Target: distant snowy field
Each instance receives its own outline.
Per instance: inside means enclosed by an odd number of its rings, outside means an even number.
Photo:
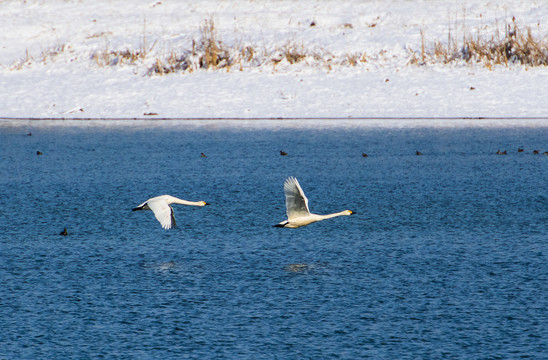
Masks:
[[[30,1],[0,1],[0,118],[147,118],[312,118],[316,117],[357,118],[446,118],[513,117],[540,118],[548,116],[548,68],[517,65],[488,67],[478,64],[410,64],[411,55],[421,53],[422,39],[426,48],[431,48],[435,41],[447,41],[449,34],[459,37],[465,34],[500,35],[514,16],[521,29],[530,28],[535,36],[543,38],[548,35],[548,7],[544,1],[403,1],[317,0],[235,1],[222,0],[188,1],[83,0],[77,1]],[[256,65],[248,63],[216,70],[197,69],[161,75],[148,75],[155,62],[167,60],[171,54],[188,52],[201,39],[205,21],[214,21],[217,38],[230,49],[251,48],[265,63]],[[267,61],[289,46],[322,55],[322,61],[311,56],[294,65],[284,60],[276,64]],[[136,52],[147,53],[135,62],[125,62],[111,59],[109,65],[97,61],[98,54]],[[353,66],[342,64],[340,60],[351,55],[364,59]],[[528,124],[545,125],[548,120],[529,119]]]

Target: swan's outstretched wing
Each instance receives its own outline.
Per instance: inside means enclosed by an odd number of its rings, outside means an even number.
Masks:
[[[163,200],[157,200],[155,201],[148,201],[147,205],[153,212],[156,218],[161,224],[164,229],[169,229],[175,226],[175,220],[173,210],[169,204]]]
[[[284,185],[284,189],[286,200],[286,209],[287,215],[289,220],[293,218],[309,215],[310,213],[308,205],[308,200],[303,191],[297,179],[293,177],[286,178]]]

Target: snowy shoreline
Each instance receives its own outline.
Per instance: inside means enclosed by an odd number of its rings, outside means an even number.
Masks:
[[[365,2],[356,0],[334,1],[279,1],[274,8],[269,2],[212,0],[195,3],[170,1],[81,1],[49,2],[37,0],[21,3],[5,2],[0,5],[4,17],[0,39],[0,118],[90,119],[128,119],[215,118],[219,119],[302,118],[380,119],[385,118],[445,119],[522,118],[540,119],[548,116],[548,69],[544,66],[532,67],[517,65],[487,67],[473,63],[409,65],[410,53],[419,51],[424,39],[426,48],[447,38],[449,30],[455,36],[480,33],[497,35],[514,16],[523,28],[530,28],[537,36],[544,37],[548,9],[535,1],[491,3],[476,0],[447,3],[414,1]],[[295,46],[339,59],[354,54],[359,59],[354,66],[329,65],[330,59],[322,58],[318,65],[311,55],[295,65],[284,60],[276,65],[234,67],[220,70],[201,69],[158,75],[146,75],[153,63],[168,58],[169,54],[190,49],[203,31],[204,21],[215,21],[217,36],[232,49],[249,48],[268,53],[284,47]],[[146,56],[131,63],[124,63],[121,56],[124,52],[136,54],[145,47]],[[114,56],[106,65],[97,60],[98,53]]]
[[[78,128],[113,128],[117,129],[132,128],[138,128],[149,129],[154,128],[181,129],[185,130],[192,129],[220,130],[224,129],[241,130],[267,130],[300,129],[320,130],[331,129],[401,129],[424,128],[453,129],[475,128],[492,129],[517,128],[536,128],[544,130],[548,129],[548,119],[544,118],[510,119],[497,118],[481,119],[456,119],[446,118],[442,119],[392,118],[350,119],[346,118],[316,119],[307,118],[295,119],[76,119],[0,119],[0,129],[11,129],[22,133],[30,132],[36,129],[69,127]]]

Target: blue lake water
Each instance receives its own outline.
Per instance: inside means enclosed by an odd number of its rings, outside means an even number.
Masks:
[[[306,128],[276,127],[259,128],[170,126],[166,127],[41,127],[3,126],[0,132],[0,359],[135,358],[173,359],[194,358],[274,359],[369,358],[399,359],[460,358],[505,359],[548,358],[548,155],[532,155],[533,149],[548,150],[548,127],[486,128]],[[358,213],[354,216],[335,218],[294,230],[271,227],[286,218],[282,183],[287,176],[297,177],[309,199],[312,212],[323,214],[350,209]],[[174,205],[178,227],[166,232],[150,212],[131,212],[132,208],[151,197],[167,193],[188,200],[205,200],[213,205],[202,208]],[[494,155],[498,149],[509,151],[507,156]],[[69,236],[58,235],[66,226]]]

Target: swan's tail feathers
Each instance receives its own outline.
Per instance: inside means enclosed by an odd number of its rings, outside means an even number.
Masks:
[[[132,211],[144,210],[148,210],[149,209],[148,205],[148,201],[145,201],[145,202],[132,209]]]
[[[282,222],[275,225],[272,226],[274,227],[278,227],[282,228],[286,226],[289,223],[287,222],[289,221],[286,220],[282,221]]]

